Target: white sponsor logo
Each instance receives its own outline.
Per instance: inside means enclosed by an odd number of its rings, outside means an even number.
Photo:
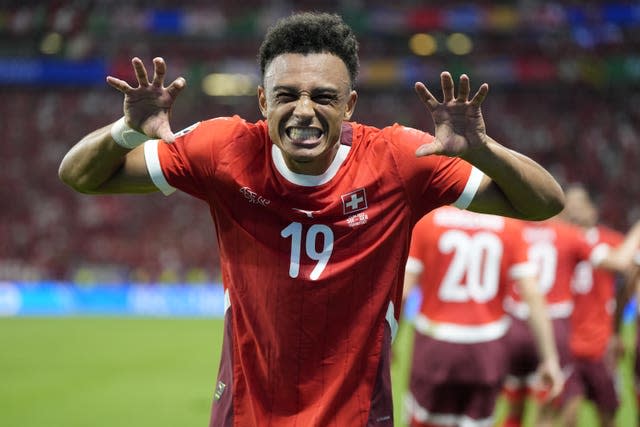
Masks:
[[[347,219],[347,224],[351,227],[355,227],[363,225],[367,223],[368,219],[368,215],[364,212],[360,212],[348,218]]]
[[[239,189],[243,195],[250,203],[257,204],[264,206],[268,206],[271,201],[259,195],[248,187],[243,187]]]

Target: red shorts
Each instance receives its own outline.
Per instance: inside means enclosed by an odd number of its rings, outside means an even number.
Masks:
[[[425,403],[421,405],[411,391],[408,395],[405,402],[410,419],[409,427],[423,427],[472,425],[478,427],[492,427],[494,423],[493,416],[497,399],[501,389],[501,384],[438,384],[422,388],[420,397]]]
[[[528,376],[532,375],[537,369],[540,362],[537,349],[534,338],[527,321],[522,319],[514,318],[507,334],[506,342],[508,347],[509,360],[508,369],[508,375],[514,377],[523,379]],[[556,346],[558,353],[560,366],[564,369],[569,367],[572,361],[572,357],[569,347],[569,319],[552,319],[552,324]]]
[[[608,368],[602,359],[596,360],[578,357],[574,358],[573,369],[565,385],[563,392],[558,398],[558,403],[563,404],[567,402],[572,398],[576,396],[583,396],[593,402],[602,413],[614,414],[619,405],[619,401],[616,390],[614,373]]]
[[[407,407],[412,420],[412,426],[424,426],[451,425],[452,420],[472,420],[477,425],[485,425],[490,426],[497,398],[499,395],[506,372],[507,356],[504,338],[482,343],[462,344],[440,341],[417,333],[414,342],[414,349]]]
[[[529,395],[542,399],[545,395],[544,391],[535,389],[535,374],[540,362],[535,341],[527,321],[515,317],[507,334],[506,341],[508,348],[508,356],[509,360],[507,377],[504,386],[503,391],[508,399],[514,401],[522,400]],[[560,365],[566,377],[570,374],[573,359],[569,347],[569,319],[552,319],[552,326]]]

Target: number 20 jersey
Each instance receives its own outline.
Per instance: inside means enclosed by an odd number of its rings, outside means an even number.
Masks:
[[[439,340],[464,344],[491,341],[506,335],[510,322],[503,307],[503,300],[518,279],[525,277],[533,277],[535,270],[527,257],[526,247],[521,238],[521,222],[514,219],[460,210],[453,207],[442,207],[425,216],[414,228],[407,270],[420,275],[420,287],[422,291],[422,302],[415,323],[416,331]]]
[[[336,426],[393,425],[389,364],[391,338],[396,327],[411,228],[423,214],[441,205],[455,203],[464,208],[474,195],[483,174],[462,160],[440,156],[416,158],[415,148],[433,139],[429,134],[397,125],[381,129],[344,122],[338,152],[330,168],[321,176],[298,175],[288,170],[279,149],[270,141],[266,122],[249,123],[236,116],[206,120],[180,133],[174,145],[151,140],[145,144],[145,159],[154,183],[166,194],[177,188],[207,202],[215,225],[226,298],[224,342],[210,425],[263,426]]]

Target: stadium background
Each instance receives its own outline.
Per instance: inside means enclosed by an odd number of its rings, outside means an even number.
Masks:
[[[74,193],[57,179],[57,167],[64,153],[84,134],[121,116],[121,94],[105,85],[106,74],[132,81],[130,58],[138,55],[148,64],[154,56],[164,56],[168,65],[168,81],[182,74],[189,83],[175,105],[172,121],[174,131],[211,116],[238,114],[250,120],[260,119],[254,92],[259,79],[255,55],[268,24],[293,10],[337,11],[354,27],[361,45],[361,72],[355,121],[381,126],[395,122],[430,130],[433,124],[411,88],[417,79],[436,89],[440,70],[469,74],[474,88],[487,81],[492,89],[483,108],[490,134],[506,145],[531,156],[552,171],[561,182],[583,181],[598,198],[603,222],[623,231],[640,215],[640,90],[640,6],[631,2],[471,2],[361,1],[159,1],[21,1],[0,1],[0,160],[0,317],[0,386],[0,424],[9,426],[54,425],[120,424],[199,425],[206,423],[218,356],[219,271],[214,231],[205,204],[184,195],[86,196]],[[625,414],[636,410],[625,400]]]

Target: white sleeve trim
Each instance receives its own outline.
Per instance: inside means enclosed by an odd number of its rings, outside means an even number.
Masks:
[[[514,264],[509,270],[509,274],[510,278],[517,280],[526,277],[533,277],[538,273],[538,269],[535,263],[531,262],[521,262],[523,263]]]
[[[406,271],[412,273],[417,274],[421,274],[424,269],[423,263],[418,259],[417,258],[409,257],[406,264]]]
[[[227,310],[231,307],[231,303],[230,299],[229,290],[227,289],[225,289],[224,294],[224,314],[226,315]]]
[[[599,266],[603,262],[610,252],[611,248],[608,244],[602,243],[597,245],[592,249],[589,260],[590,260],[591,264],[595,266]]]
[[[454,206],[460,209],[466,209],[469,205],[473,199],[485,174],[474,166],[472,166],[471,172],[466,185],[462,193],[453,205]]]
[[[394,305],[392,301],[390,301],[386,314],[385,318],[389,325],[391,334],[391,342],[393,343],[397,334],[399,326],[397,321],[395,317],[395,312]]]
[[[149,140],[144,143],[144,154],[148,172],[153,182],[160,191],[167,196],[176,191],[176,188],[172,187],[167,181],[162,171],[158,153],[158,148],[159,140]]]

